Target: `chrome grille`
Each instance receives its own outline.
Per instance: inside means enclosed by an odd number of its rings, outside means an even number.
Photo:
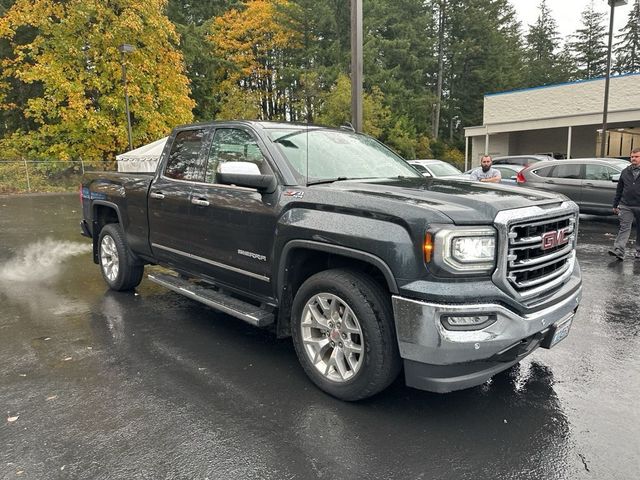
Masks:
[[[524,298],[530,298],[553,293],[554,289],[562,284],[573,263],[576,231],[577,227],[575,214],[565,215],[558,217],[511,224],[508,229],[508,247],[506,277],[511,287]]]

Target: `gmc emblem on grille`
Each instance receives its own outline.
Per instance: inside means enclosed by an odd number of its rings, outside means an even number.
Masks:
[[[547,232],[542,235],[542,244],[541,246],[542,250],[546,250],[568,243],[569,239],[566,235],[566,229],[562,229],[560,230]]]

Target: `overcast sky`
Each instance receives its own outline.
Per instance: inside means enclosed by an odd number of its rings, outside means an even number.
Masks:
[[[558,33],[564,38],[575,33],[576,29],[581,28],[581,21],[582,13],[586,8],[590,4],[591,0],[547,0],[547,4],[553,17],[556,21],[558,28]],[[535,23],[539,15],[538,7],[541,1],[537,0],[509,0],[514,6],[521,22],[525,33],[528,31],[528,26]],[[628,0],[627,5],[616,7],[614,17],[614,36],[626,24],[628,15],[634,0]],[[593,0],[597,10],[606,13],[605,21],[607,32],[609,24],[609,13],[610,9],[607,0]]]

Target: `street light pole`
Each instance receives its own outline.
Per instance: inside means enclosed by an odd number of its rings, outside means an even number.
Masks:
[[[131,45],[127,44],[121,44],[118,48],[121,54],[122,80],[124,90],[125,98],[125,105],[127,124],[128,141],[129,145],[129,150],[133,150],[131,120],[130,116],[129,101],[127,82],[126,68],[125,53],[130,53],[135,51],[135,47]]]
[[[610,21],[609,30],[608,47],[607,62],[605,80],[603,115],[603,122],[601,134],[601,142],[600,157],[605,157],[605,152],[607,133],[607,127],[608,105],[609,95],[610,73],[611,66],[612,46],[614,19],[614,11],[615,7],[627,4],[627,0],[608,0],[610,7]]]

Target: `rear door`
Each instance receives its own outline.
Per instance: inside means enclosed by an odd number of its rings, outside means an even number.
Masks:
[[[582,187],[584,166],[578,163],[564,162],[554,166],[549,175],[543,179],[543,185],[536,185],[542,188],[565,195],[575,202],[579,204],[582,198]]]
[[[585,167],[585,178],[583,182],[582,205],[584,209],[611,211],[617,185],[611,178],[615,175],[620,174],[620,171],[611,166],[600,164],[587,164]]]
[[[190,248],[189,244],[195,232],[194,226],[189,217],[192,189],[195,182],[202,181],[204,177],[204,160],[207,132],[205,128],[191,128],[177,132],[162,171],[154,180],[150,188],[148,201],[149,239],[154,256],[161,262],[180,268],[189,268],[190,261],[187,255]]]
[[[198,270],[202,274],[214,278],[217,282],[240,288],[261,297],[273,297],[271,282],[272,253],[276,224],[277,201],[278,193],[264,194],[254,189],[218,183],[217,173],[220,165],[225,162],[245,162],[263,174],[273,174],[273,168],[269,164],[265,155],[266,149],[259,138],[248,128],[235,127],[231,128],[216,128],[207,157],[205,182],[194,186],[192,198],[191,219],[193,223],[192,252],[199,260]]]

